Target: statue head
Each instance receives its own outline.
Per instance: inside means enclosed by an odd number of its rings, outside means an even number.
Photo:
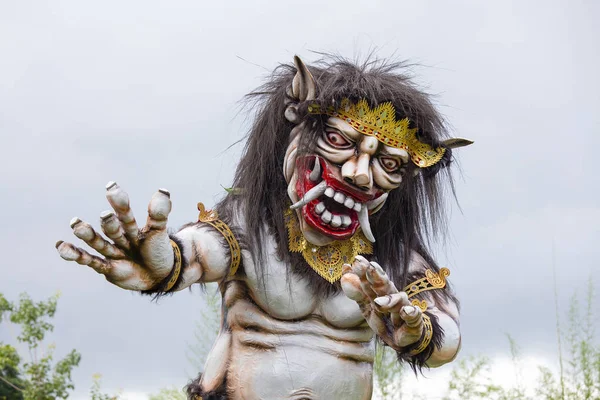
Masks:
[[[376,241],[368,218],[383,208],[390,192],[396,190],[402,183],[407,174],[418,175],[422,168],[429,168],[443,161],[448,148],[463,146],[472,143],[465,139],[451,139],[447,141],[421,141],[418,136],[419,128],[403,113],[398,110],[393,102],[383,97],[371,106],[366,98],[359,98],[360,94],[349,91],[344,98],[318,99],[319,87],[311,72],[298,56],[294,60],[296,72],[288,91],[284,115],[288,121],[295,125],[291,131],[283,166],[284,176],[288,184],[287,193],[292,203],[291,208],[296,210],[302,232],[308,241],[317,245],[325,245],[334,240],[342,240],[353,236],[359,227],[370,242]],[[312,136],[310,149],[301,150],[304,134],[315,127],[314,117],[319,118],[317,135]],[[403,104],[398,104],[399,110],[403,109]]]
[[[296,56],[293,64],[278,67],[265,85],[249,95],[256,117],[249,134],[244,154],[237,168],[234,184],[241,191],[227,196],[225,203],[236,201],[246,226],[247,241],[255,256],[260,258],[266,234],[273,236],[281,258],[289,260],[284,214],[289,207],[296,213],[301,231],[308,242],[320,246],[351,237],[361,230],[366,238],[374,243],[374,256],[382,263],[397,265],[398,273],[390,272],[392,279],[404,276],[410,252],[416,249],[428,259],[423,237],[443,218],[442,185],[451,182],[447,173],[452,160],[452,149],[470,144],[469,139],[449,138],[443,119],[431,102],[429,96],[414,85],[406,74],[403,64],[372,60],[359,65],[343,59],[333,57],[308,67]]]

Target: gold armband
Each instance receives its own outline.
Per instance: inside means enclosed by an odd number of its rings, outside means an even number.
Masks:
[[[174,271],[165,288],[163,292],[167,292],[171,290],[180,276],[182,265],[182,258],[181,251],[178,245],[171,239],[170,243],[173,249],[174,255]]]
[[[212,210],[206,210],[203,203],[198,203],[197,207],[200,212],[199,214],[198,221],[209,224],[221,234],[227,242],[229,246],[231,257],[229,276],[233,276],[236,272],[241,262],[241,251],[239,243],[228,225],[222,221],[218,219],[218,215],[216,211]]]
[[[410,284],[404,288],[404,291],[407,295],[409,299],[414,298],[416,295],[425,291],[444,288],[446,285],[446,277],[450,275],[449,269],[445,268],[440,268],[439,274],[429,269],[424,272],[426,276]],[[430,317],[424,313],[427,309],[428,306],[426,300],[412,299],[411,305],[420,308],[423,314],[423,324],[424,334],[421,343],[409,353],[412,355],[416,355],[425,350],[432,340],[433,334],[433,329]]]

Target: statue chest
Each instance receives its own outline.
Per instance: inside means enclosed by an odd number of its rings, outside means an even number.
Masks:
[[[277,258],[272,247],[268,258],[262,268],[256,268],[248,254],[244,254],[245,278],[248,294],[259,307],[272,317],[283,320],[297,320],[312,317],[322,318],[330,325],[340,328],[350,328],[357,327],[365,323],[364,319],[356,302],[348,298],[341,292],[328,296],[317,292],[318,288],[310,284],[309,280],[292,273],[288,273],[288,266]]]

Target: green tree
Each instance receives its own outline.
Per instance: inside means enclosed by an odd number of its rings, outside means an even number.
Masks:
[[[53,331],[54,327],[49,321],[55,315],[59,294],[54,296],[45,301],[35,302],[26,294],[21,294],[18,302],[10,303],[0,292],[0,323],[3,322],[4,314],[8,315],[8,320],[20,328],[20,334],[16,337],[17,342],[27,347],[28,351],[28,356],[25,361],[14,346],[0,342],[0,368],[2,381],[18,393],[15,397],[6,397],[12,399],[35,400],[43,400],[66,399],[70,390],[74,389],[71,372],[79,363],[82,356],[74,349],[58,362],[53,362],[54,345],[50,345],[43,349],[41,345],[47,333]]]

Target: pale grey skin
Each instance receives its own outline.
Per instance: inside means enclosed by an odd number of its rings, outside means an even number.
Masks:
[[[229,255],[218,233],[203,226],[192,225],[174,234],[184,245],[183,255],[188,265],[176,290],[181,290],[195,283],[225,281],[222,291],[229,329],[221,331],[207,360],[201,384],[205,392],[218,388],[226,378],[231,399],[327,399],[368,400],[372,394],[372,368],[376,334],[396,351],[419,340],[424,329],[420,308],[411,306],[405,293],[396,288],[379,265],[358,255],[352,266],[346,264],[341,282],[343,292],[326,299],[317,296],[307,282],[293,276],[291,286],[286,281],[286,265],[277,260],[273,238],[265,244],[268,256],[264,266],[265,287],[260,286],[250,253],[242,253],[244,269],[232,277],[227,277]],[[71,223],[75,235],[103,256],[99,257],[69,243],[59,241],[56,246],[61,257],[90,267],[104,275],[108,281],[124,289],[139,291],[151,289],[168,276],[173,266],[174,258],[166,228],[171,205],[169,191],[162,189],[154,194],[149,205],[146,226],[140,230],[130,209],[128,196],[115,182],[107,184],[107,198],[114,211],[101,214],[101,228],[112,243],[101,237],[89,224],[74,218]],[[409,162],[407,153],[386,147],[355,131],[343,121],[331,118],[327,125],[356,142],[358,157],[348,157],[319,143],[318,155],[341,165],[340,174],[364,185],[376,185],[390,191],[401,184],[401,175],[386,174],[373,169],[374,164],[359,161],[388,153],[403,163]],[[426,365],[435,367],[453,360],[460,348],[459,314],[456,304],[448,303],[441,307],[428,297],[429,311],[436,316],[445,333],[442,346],[434,351]],[[299,200],[294,188],[298,173],[295,167],[295,148],[303,126],[298,125],[291,136],[283,171],[289,184],[288,193],[293,203]],[[297,74],[290,92],[299,101],[310,99],[315,90],[310,73],[296,57]],[[301,229],[311,244],[322,245],[333,240],[313,230],[300,217]],[[411,272],[424,272],[428,265],[418,254],[414,254],[410,267]],[[139,264],[127,259],[123,249],[138,247],[144,263]],[[285,116],[291,121],[296,122],[295,103],[290,103]],[[395,328],[391,336],[384,328],[383,318],[389,318]],[[243,229],[242,217],[237,215],[234,222]],[[381,208],[381,202],[369,210],[371,214]],[[138,242],[141,234],[146,240]]]

